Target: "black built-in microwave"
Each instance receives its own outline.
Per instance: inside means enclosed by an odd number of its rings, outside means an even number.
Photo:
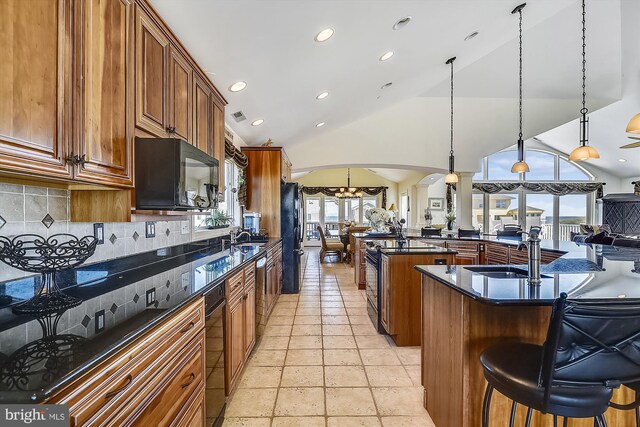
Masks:
[[[136,138],[135,147],[135,180],[136,208],[142,210],[188,210],[217,208],[218,181],[219,162],[211,156],[183,140],[175,138]]]

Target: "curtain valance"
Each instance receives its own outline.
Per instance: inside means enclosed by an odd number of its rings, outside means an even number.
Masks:
[[[225,138],[225,158],[231,160],[242,169],[246,169],[248,165],[248,157],[235,147],[232,142]],[[220,167],[224,167],[222,164]]]
[[[303,186],[301,190],[303,194],[308,195],[323,194],[329,196],[335,196],[336,193],[340,192],[340,187],[313,187]],[[386,208],[387,202],[386,189],[387,191],[388,187],[383,186],[379,187],[356,187],[356,192],[360,192],[364,193],[368,195],[375,195],[382,194],[382,207]]]
[[[601,199],[604,195],[603,190],[605,183],[599,182],[517,182],[476,182],[471,185],[473,189],[484,193],[493,194],[503,192],[512,192],[520,188],[533,192],[544,192],[559,196],[578,193],[589,193],[596,192],[596,197]],[[455,191],[455,184],[453,188]]]

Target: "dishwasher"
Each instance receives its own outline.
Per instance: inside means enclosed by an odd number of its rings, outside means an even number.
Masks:
[[[224,419],[224,413],[226,406],[224,350],[225,312],[226,304],[224,282],[216,285],[204,294],[205,308],[206,357],[206,389],[205,393],[206,405],[206,427],[221,426]]]

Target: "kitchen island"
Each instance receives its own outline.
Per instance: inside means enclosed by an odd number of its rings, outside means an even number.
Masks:
[[[542,344],[545,339],[553,301],[564,291],[572,299],[597,299],[640,298],[640,250],[596,245],[579,245],[565,241],[554,245],[565,254],[542,268],[542,284],[536,287],[528,286],[525,265],[497,266],[416,266],[422,275],[422,383],[424,387],[424,404],[437,427],[469,427],[480,425],[482,398],[486,384],[479,358],[483,350],[496,343],[506,341],[518,341]],[[501,425],[508,423],[511,401],[495,392],[492,402],[490,418],[492,424]],[[611,426],[635,426],[633,411],[621,411],[610,409],[605,415]],[[531,426],[553,426],[553,416],[534,413]],[[613,394],[617,402],[632,402],[635,394],[622,387]],[[593,426],[593,420],[571,420],[570,426]],[[518,411],[518,425],[523,425],[525,410]]]

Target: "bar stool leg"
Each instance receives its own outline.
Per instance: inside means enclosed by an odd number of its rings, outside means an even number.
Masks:
[[[563,417],[563,427],[567,427],[568,425],[568,419],[567,417]]]
[[[517,402],[514,400],[512,403],[511,414],[510,418],[510,422],[509,427],[514,427],[515,418],[516,414]]]
[[[526,418],[525,427],[530,427],[531,418],[532,414],[532,408],[528,408]]]
[[[636,423],[637,427],[640,427],[640,408],[636,407],[635,409]]]
[[[604,414],[603,414],[598,417],[597,416],[600,426],[603,427],[607,427],[607,423]]]
[[[489,384],[487,384],[483,401],[482,416],[482,427],[488,427],[489,423],[489,414],[491,398],[493,391],[494,387]]]
[[[557,427],[557,423],[558,419],[557,415],[553,415],[553,423],[554,427]]]

